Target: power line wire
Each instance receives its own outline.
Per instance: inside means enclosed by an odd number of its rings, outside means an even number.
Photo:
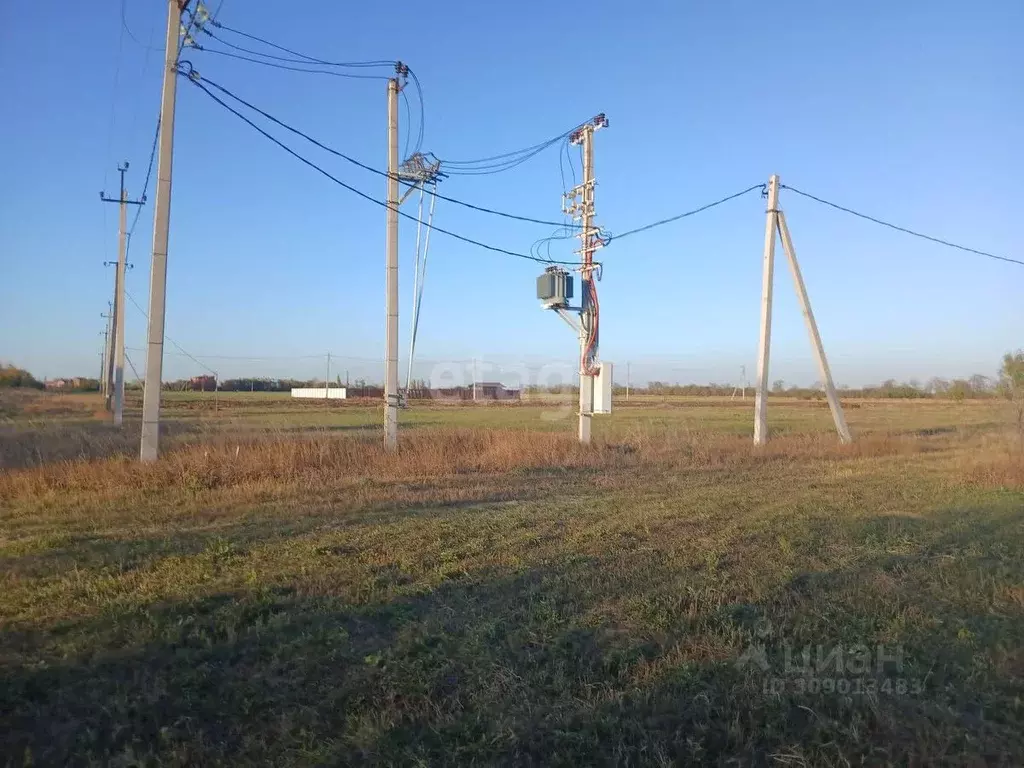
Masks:
[[[139,374],[131,360],[130,356],[127,353],[127,349],[126,347],[125,357],[129,365],[136,377],[136,380],[143,381],[143,378]]]
[[[105,168],[103,185],[105,189],[107,184],[108,172],[106,171],[107,163],[110,157],[114,131],[116,124],[116,109],[121,67],[123,56],[123,46],[125,34],[127,27],[122,23],[119,35],[117,53],[115,63],[115,72],[111,98],[110,110],[108,124],[108,137],[106,153],[103,159]],[[127,0],[122,0],[122,22],[124,17],[124,4]]]
[[[407,160],[410,156],[409,151],[409,145],[411,134],[411,123],[412,117],[410,103],[404,88],[400,92],[405,107],[406,123],[407,129],[405,132],[405,142],[403,151],[403,155]]]
[[[302,138],[316,146],[361,168],[387,178],[388,173],[361,162],[325,144],[296,128],[282,121],[228,90],[214,81],[204,77],[200,81],[211,86],[227,96],[281,127]],[[522,216],[480,206],[437,193],[437,198],[480,212],[520,221],[548,226],[564,226],[564,222],[551,221]],[[234,110],[212,94],[196,80],[190,77],[190,81],[198,85],[221,105],[234,112]],[[238,116],[245,118],[235,111]]]
[[[137,206],[133,220],[128,232],[126,234],[126,243],[125,247],[127,260],[134,232],[146,200],[146,197],[154,165],[161,123],[161,115],[158,114],[152,145],[145,178],[140,199],[142,203]]]
[[[164,338],[180,351],[182,355],[190,359],[205,370],[217,376],[217,372],[205,365],[198,359],[183,348],[171,337],[165,331]],[[146,318],[148,323],[149,318],[148,314],[135,299],[129,291],[125,290],[125,295],[138,310]]]
[[[148,50],[162,50],[151,45],[142,43],[132,32],[127,22],[126,15],[126,10],[127,0],[122,0],[121,5],[121,16],[122,28],[128,35],[130,39],[138,45]]]
[[[350,62],[334,62],[305,54],[272,42],[266,39],[220,23],[215,19],[211,19],[211,24],[218,29],[236,34],[300,58],[322,65],[344,67],[361,67],[392,66],[397,63],[396,60],[385,60]],[[219,37],[215,38],[226,44],[231,44]],[[215,36],[205,29],[210,36]]]
[[[446,166],[473,166],[507,160],[538,149],[544,149],[559,141],[576,129],[577,126],[567,131],[534,145],[497,155],[471,160],[459,160],[441,159]]]
[[[619,239],[645,231],[692,216],[720,205],[747,194],[755,190],[764,189],[765,184],[757,184],[695,209],[664,219],[618,234],[609,234],[607,243]]]
[[[318,359],[323,359],[325,354],[317,354],[313,355],[291,355],[269,356],[247,356],[225,355],[195,355],[194,357],[201,359],[243,361],[253,361],[257,362],[262,361],[297,360]],[[131,351],[136,351],[143,352],[147,350],[141,348],[137,348],[125,347]],[[338,356],[331,356],[340,359],[363,359],[361,358],[345,358]],[[176,353],[166,353],[169,354],[178,354]]]
[[[422,148],[425,131],[425,106],[421,84],[414,70],[410,67],[406,66],[406,70],[413,83],[416,90],[420,108],[420,115],[417,140],[415,144],[414,153],[420,152]]]
[[[258,64],[268,67],[278,69],[303,73],[326,75],[350,79],[385,80],[390,79],[383,75],[356,74],[323,69],[310,69],[305,62],[299,62],[300,66],[292,66],[272,61],[267,61],[253,57],[193,44],[194,49],[207,53],[214,54]]]
[[[835,209],[872,222],[891,229],[951,248],[997,260],[1024,266],[1024,260],[1020,260],[1002,256],[961,245],[897,225],[854,210],[815,196],[788,185],[782,184],[781,188],[790,190],[794,193]]]
[[[337,184],[364,199],[382,207],[391,208],[390,204],[377,199],[342,181],[300,154],[260,127],[254,122],[219,98],[203,85],[200,80],[187,75],[179,70],[192,83],[215,101],[269,140],[303,163]],[[544,261],[534,257],[477,241],[431,224],[423,224],[429,228],[464,242],[495,252],[532,261]],[[413,221],[421,222],[418,218],[405,213],[399,209],[395,209],[397,214]],[[575,264],[575,262],[555,262],[565,264]]]

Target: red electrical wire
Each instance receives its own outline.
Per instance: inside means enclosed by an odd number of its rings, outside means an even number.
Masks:
[[[598,337],[599,317],[599,304],[597,296],[596,285],[594,281],[589,280],[591,301],[593,308],[592,323],[589,333],[588,341],[581,358],[581,370],[586,375],[596,375],[599,371],[599,367],[588,365],[587,362],[591,352],[594,348]]]

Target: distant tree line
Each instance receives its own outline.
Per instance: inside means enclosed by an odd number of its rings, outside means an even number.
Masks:
[[[28,371],[17,367],[11,364],[4,364],[0,363],[0,388],[25,388],[44,389],[44,383],[38,380]]]
[[[889,379],[876,386],[854,387],[838,386],[843,397],[881,399],[904,399],[937,398],[959,401],[1001,397],[1012,401],[1018,410],[1018,420],[1024,426],[1024,350],[1004,355],[997,379],[978,374],[965,379],[951,379],[933,378],[923,383],[914,379],[904,382]],[[325,383],[322,379],[307,380],[266,377],[235,378],[216,382],[211,375],[164,382],[163,389],[171,391],[190,391],[199,388],[198,382],[206,389],[213,389],[214,383],[219,391],[287,392],[294,388],[324,387]],[[651,380],[644,387],[632,386],[629,391],[639,394],[660,395],[730,397],[738,390],[734,384],[673,384]],[[9,363],[0,363],[0,388],[20,388],[43,389],[47,386],[28,371]],[[810,387],[788,386],[784,380],[776,379],[769,390],[771,395],[810,399],[824,398],[823,387],[819,381]],[[348,385],[351,397],[377,397],[383,392],[380,385],[358,378]],[[98,391],[101,383],[96,379],[77,377],[65,380],[61,391]],[[578,386],[529,386],[524,389],[527,394],[553,394],[578,392]],[[415,380],[408,395],[413,397],[425,395],[431,389],[425,380]],[[472,392],[470,387],[455,387],[442,392],[456,396]],[[141,381],[126,382],[126,389],[141,390]],[[618,384],[614,388],[616,394],[624,394],[626,388]],[[339,375],[332,386],[344,386]]]

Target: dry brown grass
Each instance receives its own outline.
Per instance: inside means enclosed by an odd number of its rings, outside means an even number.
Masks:
[[[960,472],[964,479],[989,487],[1000,487],[1014,489],[1024,489],[1024,442],[1019,435],[1008,430],[1001,433],[982,436],[976,442],[974,449],[965,453],[960,460],[959,465]]]
[[[141,464],[130,457],[71,461],[9,471],[0,477],[0,498],[15,498],[62,490],[91,491],[155,490],[185,485],[209,488],[239,486],[252,483],[319,484],[358,478],[397,479],[449,477],[469,472],[497,473],[538,468],[581,468],[600,465],[622,452],[610,445],[587,450],[566,435],[505,430],[451,429],[409,434],[396,454],[384,450],[379,440],[324,433],[292,438],[271,431],[260,437],[241,440],[221,440],[173,449],[154,464]]]
[[[12,470],[0,476],[0,499],[24,498],[52,492],[87,491],[116,494],[131,491],[151,491],[180,487],[212,489],[257,484],[322,485],[363,478],[381,481],[431,478],[436,480],[468,473],[496,474],[534,470],[561,470],[644,465],[678,470],[752,466],[771,462],[863,458],[917,454],[929,447],[925,439],[882,435],[868,436],[847,446],[826,435],[800,435],[779,437],[760,449],[746,437],[690,432],[676,435],[635,433],[617,442],[599,441],[588,449],[568,434],[489,429],[433,429],[404,435],[398,453],[385,452],[378,439],[321,432],[296,437],[270,431],[258,436],[235,439],[222,436],[172,449],[158,462],[144,465],[129,457],[65,461]]]
[[[0,390],[0,416],[8,418],[19,418],[31,420],[46,420],[72,417],[82,419],[102,419],[107,417],[101,396],[97,393],[59,393],[41,392],[34,390]]]

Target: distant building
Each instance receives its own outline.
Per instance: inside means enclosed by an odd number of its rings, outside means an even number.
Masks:
[[[217,380],[215,376],[209,375],[204,375],[193,377],[189,380],[189,388],[193,391],[214,391],[217,387]]]
[[[347,389],[344,387],[311,387],[307,388],[291,388],[291,398],[316,399],[347,399]]]
[[[70,378],[62,378],[47,380],[44,385],[46,389],[50,390],[79,389],[85,387],[85,380],[81,377],[74,377]]]
[[[507,388],[499,382],[474,382],[471,389],[470,397],[475,400],[520,400],[520,389],[515,389]]]

